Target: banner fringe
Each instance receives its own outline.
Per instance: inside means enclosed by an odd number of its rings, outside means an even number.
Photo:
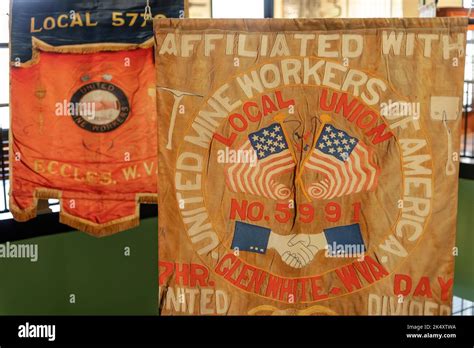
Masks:
[[[11,198],[10,201],[9,209],[15,221],[21,222],[25,222],[30,220],[36,217],[37,215],[37,205],[35,204],[31,207],[25,209],[21,209],[17,206],[11,202]]]
[[[129,220],[117,222],[110,222],[105,226],[100,224],[96,225],[90,224],[79,218],[74,217],[71,215],[63,213],[60,213],[60,222],[69,226],[76,229],[86,233],[94,237],[100,238],[105,237],[127,230],[134,228],[139,226],[140,222],[139,216],[132,216]]]
[[[82,54],[86,54],[102,52],[126,51],[131,50],[148,48],[153,47],[154,41],[150,39],[138,44],[122,43],[105,43],[81,44],[71,45],[53,46],[37,38],[32,37],[32,58],[28,61],[20,63],[20,68],[28,68],[38,63],[40,59],[40,52],[67,53]],[[10,66],[16,66],[14,62],[10,62]]]
[[[137,205],[136,214],[107,222],[103,224],[94,223],[79,217],[77,217],[61,211],[59,213],[59,222],[98,238],[105,237],[140,226],[139,204],[158,204],[158,194],[146,194],[137,196],[136,203]],[[22,222],[27,222],[37,216],[37,209],[38,199],[59,199],[62,208],[61,192],[54,190],[42,189],[36,191],[33,198],[33,204],[29,207],[23,209],[18,206],[10,195],[10,200],[9,209],[15,221]]]

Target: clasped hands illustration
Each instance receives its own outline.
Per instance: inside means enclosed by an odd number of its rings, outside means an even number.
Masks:
[[[260,254],[266,254],[268,250],[273,249],[275,253],[278,253],[284,263],[290,267],[298,269],[309,265],[320,251],[325,250],[325,257],[353,257],[352,255],[364,254],[366,249],[362,234],[358,223],[344,226],[338,226],[324,229],[322,232],[313,234],[301,233],[297,233],[286,235],[278,233],[268,228],[237,221],[234,230],[234,237],[232,241],[231,248],[235,251],[242,251]]]
[[[268,249],[274,249],[281,257],[283,262],[294,268],[301,268],[307,266],[314,258],[320,250],[325,250],[328,244],[324,233],[312,234],[302,234],[280,235],[272,231],[270,234],[268,242]]]

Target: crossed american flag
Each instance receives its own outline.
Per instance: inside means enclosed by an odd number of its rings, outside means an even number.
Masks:
[[[304,165],[304,169],[313,170],[322,174],[325,178],[321,181],[310,185],[308,192],[311,197],[317,199],[330,199],[363,191],[369,191],[376,187],[379,170],[372,160],[373,155],[370,149],[360,140],[335,127],[330,124],[325,124],[323,129],[316,143]]]
[[[230,166],[226,170],[226,181],[231,190],[235,192],[242,192],[262,196],[276,200],[289,198],[291,192],[290,188],[281,183],[277,183],[275,178],[285,173],[293,171],[296,165],[295,161],[290,150],[285,136],[282,127],[279,123],[274,123],[267,127],[263,128],[256,132],[250,134],[247,141],[241,146],[240,150],[247,151],[255,151],[257,160],[257,163],[252,165],[248,163],[236,163]]]
[[[300,172],[297,176],[305,191],[305,196],[311,199],[330,199],[363,191],[369,191],[376,188],[379,169],[373,161],[373,153],[363,142],[329,123],[323,123],[315,139],[312,149],[303,162],[301,170],[313,172],[322,175],[323,179],[318,182],[313,182],[307,187],[303,186]],[[278,200],[288,199],[293,191],[289,187],[278,182],[277,178],[285,173],[292,172],[296,166],[296,157],[289,147],[286,134],[281,123],[275,123],[250,134],[239,150],[250,151],[256,151],[257,164],[237,163],[227,166],[225,171],[227,185],[234,192],[242,192]]]

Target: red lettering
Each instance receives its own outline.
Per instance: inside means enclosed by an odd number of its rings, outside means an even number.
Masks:
[[[441,300],[444,301],[448,300],[450,297],[450,290],[453,284],[453,278],[447,279],[449,280],[445,283],[443,279],[444,278],[438,277],[438,282],[440,286],[441,290]]]
[[[190,268],[189,264],[181,264],[181,271],[180,268],[180,264],[175,264],[175,279],[176,283],[181,284],[185,286],[189,286],[189,278],[190,274],[189,269]]]
[[[412,286],[412,280],[410,276],[402,274],[396,274],[394,278],[394,294],[397,295],[408,296],[411,290]],[[402,282],[405,284],[404,289],[402,289]]]
[[[365,261],[368,265],[370,270],[375,280],[378,280],[389,274],[381,264],[377,262],[369,256],[365,256],[364,259],[364,263]]]
[[[302,302],[306,301],[306,283],[310,280],[307,278],[300,278],[298,280],[301,285],[301,300]]]
[[[229,261],[230,265],[232,265],[236,262],[237,258],[234,254],[230,253],[228,253],[221,259],[214,270],[216,273],[217,274],[222,276],[228,272],[229,271],[229,267],[225,267],[224,264],[227,262],[225,261]]]
[[[349,121],[353,122],[360,114],[364,109],[366,107],[362,104],[359,104],[357,107],[348,118]]]
[[[323,89],[321,92],[320,101],[320,108],[325,111],[331,111],[334,109],[337,102],[337,95],[336,93],[332,93],[331,102],[329,106],[327,101],[328,91],[327,89]]]
[[[249,120],[253,122],[257,122],[262,118],[262,114],[259,110],[258,108],[258,104],[254,102],[246,102],[243,106],[243,110],[246,115],[249,119]],[[251,107],[257,108],[257,114],[252,114],[250,110]]]
[[[252,291],[257,294],[259,294],[264,281],[265,281],[266,277],[268,273],[265,272],[260,270],[255,269],[255,270],[249,283],[246,290],[248,291]]]
[[[384,132],[386,128],[386,124],[381,124],[378,126],[373,128],[367,132],[365,134],[370,137],[370,136],[375,135],[375,136],[371,142],[375,145],[379,143],[387,140],[393,137],[393,133],[389,131],[385,134]]]
[[[280,290],[279,299],[280,301],[289,300],[289,296],[293,294],[293,301],[295,297],[294,290],[294,281],[293,279],[285,278],[287,279],[282,279],[282,285]]]
[[[238,287],[245,290],[247,287],[247,285],[242,284],[243,280],[245,282],[249,281],[249,276],[247,273],[247,271],[251,271],[256,269],[254,267],[247,264],[244,264],[241,271],[234,284]]]
[[[235,279],[232,278],[232,276],[240,266],[242,263],[243,262],[239,259],[236,260],[238,261],[234,263],[234,264],[228,271],[225,275],[224,278],[230,282],[234,284],[235,284]]]
[[[430,284],[429,278],[425,276],[421,277],[419,282],[415,290],[414,291],[413,296],[422,296],[432,298],[432,294]]]
[[[349,265],[347,266],[341,267],[340,269],[336,269],[336,273],[349,293],[353,291],[353,286],[357,289],[361,289],[361,286],[360,282],[353,265]]]
[[[271,297],[277,300],[278,296],[278,292],[281,286],[282,279],[279,277],[274,275],[270,275],[268,284],[265,295],[267,297]]]
[[[202,265],[196,264],[191,264],[191,279],[190,283],[191,287],[195,287],[197,285],[204,287],[207,286],[207,280],[209,273],[207,268]]]
[[[239,132],[242,132],[247,129],[248,125],[248,122],[241,114],[235,113],[229,116],[229,122],[234,129]],[[235,122],[240,119],[241,125],[239,125]]]
[[[342,107],[343,112],[343,116],[346,118],[348,117],[350,113],[358,103],[357,99],[352,99],[350,103],[348,103],[348,97],[347,93],[343,93],[341,97],[339,99],[335,108],[335,112],[338,113],[340,112]]]
[[[252,202],[248,207],[248,219],[251,221],[258,221],[262,219],[264,211],[264,207],[262,203],[256,202]],[[254,208],[258,208],[255,210],[257,211],[255,215],[254,212]]]
[[[328,298],[328,295],[326,294],[320,294],[321,289],[319,285],[316,283],[319,281],[321,277],[317,276],[318,277],[314,277],[310,278],[311,283],[312,295],[313,300],[318,300]]]
[[[367,282],[372,283],[374,282],[374,280],[372,276],[366,263],[364,262],[355,262],[354,265],[355,269],[362,275]]]
[[[377,122],[378,116],[376,113],[371,110],[366,110],[365,112],[361,114],[359,118],[357,120],[356,124],[359,128],[364,129],[374,125]],[[369,120],[364,122],[364,121],[368,116]]]
[[[165,283],[166,279],[170,277],[171,276],[174,269],[174,263],[171,262],[161,261],[159,262],[159,266],[164,267],[164,271],[159,274],[159,285],[163,285]]]
[[[237,137],[237,134],[233,132],[232,133],[229,138],[227,138],[222,135],[215,133],[213,136],[214,139],[220,142],[228,147],[232,147],[232,145]]]
[[[268,95],[263,95],[262,98],[263,112],[264,116],[266,116],[278,110],[276,106],[273,101],[272,101]]]
[[[276,91],[275,93],[279,109],[284,109],[289,107],[290,106],[295,105],[295,101],[292,99],[286,100],[288,101],[283,100],[283,97],[281,91]]]
[[[233,198],[231,201],[230,219],[235,220],[237,213],[241,220],[246,220],[247,212],[247,208],[248,202],[247,200],[243,200],[241,205],[240,206],[238,200]]]

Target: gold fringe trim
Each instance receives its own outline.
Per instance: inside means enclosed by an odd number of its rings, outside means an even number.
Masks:
[[[34,191],[32,206],[22,209],[17,206],[10,193],[10,211],[17,222],[25,222],[34,218],[37,216],[37,205],[39,199],[60,199],[60,222],[80,231],[84,232],[95,237],[105,237],[140,226],[140,204],[158,204],[158,194],[135,194],[136,205],[135,214],[101,224],[95,223],[91,221],[63,212],[62,205],[62,195],[61,191],[52,189],[39,188]]]
[[[38,199],[61,199],[62,197],[61,192],[57,190],[51,189],[44,189],[44,188],[39,190],[35,193],[35,197],[38,201]]]
[[[96,224],[80,218],[75,217],[66,213],[60,212],[60,223],[65,224],[90,235],[94,237],[100,238],[105,237],[127,230],[137,227],[140,223],[140,218],[137,216],[127,217],[126,220],[122,219],[117,220],[109,222],[105,224]]]
[[[37,205],[35,204],[31,207],[22,210],[15,204],[11,198],[10,197],[9,209],[15,221],[21,222],[25,222],[30,220],[36,217],[37,215]]]
[[[40,61],[40,52],[67,53],[75,53],[84,54],[102,52],[108,52],[140,49],[153,47],[154,43],[154,38],[151,38],[144,42],[139,44],[115,43],[109,43],[105,42],[101,43],[86,44],[53,46],[37,38],[32,37],[32,59],[26,62],[20,63],[20,67],[25,68],[30,67],[36,64]],[[10,62],[10,66],[18,67],[16,62]]]
[[[143,204],[158,204],[158,195],[156,194],[152,195],[141,195],[138,199],[138,203]]]

